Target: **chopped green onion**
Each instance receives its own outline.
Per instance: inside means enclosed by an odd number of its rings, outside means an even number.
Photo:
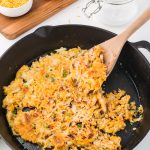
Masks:
[[[47,124],[46,123],[45,128],[49,128],[49,125]]]
[[[12,113],[15,115],[17,114],[17,109],[15,108]]]
[[[53,118],[56,118],[56,114],[53,114]]]
[[[45,74],[45,77],[48,78],[49,76],[49,74]]]
[[[21,144],[25,144],[25,141],[21,140],[23,141],[20,141]]]
[[[55,80],[54,76],[53,78],[52,76],[50,79],[51,82],[54,82]]]
[[[35,129],[36,129],[36,125],[34,124],[32,124],[32,128]]]
[[[28,85],[26,84],[24,84],[24,87],[28,88]]]
[[[80,128],[82,127],[82,123],[77,123],[77,127]]]
[[[145,117],[142,115],[140,115],[140,118],[143,119]]]
[[[66,70],[63,70],[63,76],[64,78],[67,77],[68,73]]]
[[[133,122],[130,122],[130,125],[133,125]]]

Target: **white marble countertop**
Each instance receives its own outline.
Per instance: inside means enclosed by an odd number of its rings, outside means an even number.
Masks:
[[[83,24],[90,25],[106,29],[116,33],[119,33],[125,29],[128,25],[128,24],[118,27],[112,27],[105,25],[101,23],[99,18],[98,15],[90,19],[86,18],[81,11],[85,4],[88,0],[78,0],[78,1],[70,6],[59,13],[50,18],[44,22],[40,24],[34,28],[14,40],[8,40],[5,38],[0,34],[0,56],[13,44],[20,39],[26,35],[32,32],[39,27],[45,25],[51,25],[70,24]],[[130,38],[129,41],[134,42],[142,40],[146,40],[150,42],[150,21],[149,21]],[[149,150],[150,148],[150,131],[146,136],[141,142],[141,143],[137,145],[137,147],[133,150]],[[150,0],[138,0],[137,2],[139,6],[139,11],[137,15],[137,16],[149,5],[150,7]],[[0,139],[0,150],[10,150],[10,148],[6,145],[2,139]],[[149,61],[150,63],[150,55],[148,52],[141,49],[141,50],[145,56]],[[0,72],[2,71],[1,69]]]

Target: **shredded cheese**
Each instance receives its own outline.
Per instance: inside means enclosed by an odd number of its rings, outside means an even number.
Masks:
[[[28,0],[0,0],[0,6],[11,8],[16,8],[21,6],[28,2]]]

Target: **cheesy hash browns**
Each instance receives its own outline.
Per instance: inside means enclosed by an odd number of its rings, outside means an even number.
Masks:
[[[79,148],[82,150],[117,150],[121,149],[121,138],[116,135],[117,132],[124,129],[126,125],[125,121],[135,122],[140,120],[142,118],[137,118],[137,113],[143,113],[143,107],[136,108],[135,102],[130,102],[130,96],[126,94],[126,92],[122,90],[115,91],[111,93],[105,94],[101,87],[104,81],[106,81],[106,72],[107,68],[103,62],[103,51],[100,47],[96,47],[91,50],[82,50],[79,48],[75,48],[67,50],[63,48],[56,50],[56,53],[52,53],[41,58],[37,61],[33,62],[31,66],[22,66],[20,70],[17,72],[15,80],[8,86],[3,88],[6,96],[3,102],[3,106],[7,111],[7,119],[14,135],[21,136],[24,140],[41,145],[43,150],[47,148],[52,148],[55,150],[76,150]]]

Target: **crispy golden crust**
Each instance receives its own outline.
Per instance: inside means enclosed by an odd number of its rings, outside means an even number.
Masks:
[[[4,88],[6,96],[3,102],[3,107],[7,109],[7,119],[11,127],[14,134],[19,136],[28,141],[42,145],[42,149],[52,147],[56,150],[67,150],[69,149],[76,150],[78,146],[88,150],[113,150],[122,149],[120,144],[121,138],[115,134],[116,132],[124,129],[126,125],[124,121],[128,120],[132,122],[140,120],[136,118],[137,110],[134,102],[129,103],[131,97],[122,90],[104,95],[101,88],[102,84],[106,79],[106,67],[103,63],[103,60],[101,56],[103,51],[100,47],[95,47],[94,49],[89,51],[78,48],[74,48],[67,51],[61,47],[55,54],[48,55],[39,59],[39,61],[33,62],[32,67],[24,66],[17,72],[15,80],[8,86]],[[142,113],[144,111],[141,105],[138,112]],[[24,112],[24,111],[28,106],[31,110]]]

